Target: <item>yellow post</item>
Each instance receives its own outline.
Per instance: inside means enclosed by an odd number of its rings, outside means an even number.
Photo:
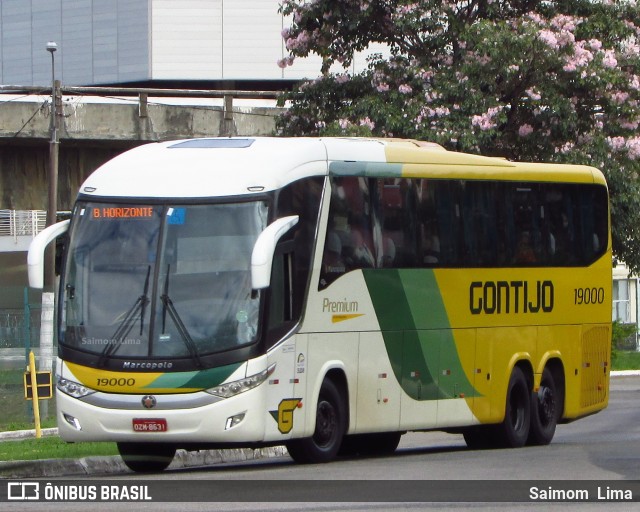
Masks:
[[[36,372],[35,359],[33,352],[34,351],[30,351],[29,356],[29,370],[31,378],[31,384],[33,404],[34,415],[36,435],[36,438],[41,438],[40,414],[39,409],[39,401],[37,383],[37,376]]]

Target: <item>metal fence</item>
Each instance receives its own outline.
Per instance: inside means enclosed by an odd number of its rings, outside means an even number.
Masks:
[[[0,349],[17,349],[38,348],[40,341],[40,307],[35,305],[31,305],[27,310],[0,310]]]
[[[39,354],[40,344],[40,333],[42,305],[34,295],[29,293],[29,289],[23,288],[23,307],[19,309],[0,309],[0,369],[4,369],[22,367],[26,364],[29,351],[33,349],[35,353]]]
[[[16,428],[33,428],[34,420],[32,402],[24,399],[23,373],[26,367],[28,353],[32,348],[35,354],[39,353],[40,341],[41,305],[26,303],[23,310],[7,309],[0,310],[0,403],[2,403],[2,415],[0,415],[0,430],[12,430]],[[42,421],[49,421],[55,417],[55,400],[40,400],[40,417]],[[37,365],[40,370],[42,361],[37,359]]]
[[[46,211],[38,210],[14,210],[0,209],[0,236],[12,236],[16,241],[18,236],[33,236],[43,230],[46,224]]]

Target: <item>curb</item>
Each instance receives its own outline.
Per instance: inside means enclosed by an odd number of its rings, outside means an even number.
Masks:
[[[49,459],[29,461],[20,461],[0,462],[0,479],[33,478],[54,478],[65,476],[111,475],[116,474],[133,473],[124,463],[119,456],[98,456],[76,459]],[[178,469],[228,463],[256,460],[286,456],[287,452],[283,445],[269,448],[253,449],[205,450],[194,452],[178,451],[168,469]]]
[[[27,430],[18,430],[14,431],[0,432],[0,441],[11,440],[18,440],[28,438],[32,438],[36,436],[36,432],[35,429],[31,429]],[[58,435],[58,429],[54,427],[55,428],[47,428],[41,429],[41,433],[42,437],[54,436]]]

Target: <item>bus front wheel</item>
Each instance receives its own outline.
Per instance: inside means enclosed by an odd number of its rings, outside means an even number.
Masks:
[[[531,392],[526,378],[522,370],[517,366],[513,368],[508,387],[506,400],[504,421],[499,425],[496,433],[498,444],[505,447],[516,448],[524,446],[527,441],[530,428],[531,406]]]
[[[168,467],[174,458],[176,451],[175,446],[167,444],[155,443],[117,443],[118,450],[126,466],[133,471],[143,473],[158,472],[162,471]]]
[[[316,424],[313,436],[309,438],[295,439],[288,442],[286,446],[291,457],[298,463],[322,463],[331,461],[335,458],[340,448],[346,429],[346,407],[342,395],[333,381],[326,379],[323,383],[319,394],[316,412]]]
[[[533,445],[546,445],[550,443],[554,436],[559,415],[559,397],[557,391],[557,387],[551,371],[546,367],[542,375],[540,386],[537,393],[533,392],[531,400],[531,426],[528,440],[528,444]]]

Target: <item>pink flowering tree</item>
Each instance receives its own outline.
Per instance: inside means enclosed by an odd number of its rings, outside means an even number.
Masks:
[[[571,0],[564,2],[546,2],[535,0],[466,0],[462,1],[418,0],[283,0],[281,9],[293,22],[282,33],[289,55],[278,64],[284,67],[313,52],[323,58],[322,77],[301,83],[279,99],[291,106],[277,121],[277,131],[284,135],[366,135],[414,138],[438,142],[448,149],[507,157],[516,160],[582,163],[601,168],[606,173],[611,192],[614,252],[634,270],[640,272],[640,6],[633,0]],[[354,75],[347,72],[355,52],[363,50],[374,42],[387,44],[391,56],[370,58],[368,70]]]

